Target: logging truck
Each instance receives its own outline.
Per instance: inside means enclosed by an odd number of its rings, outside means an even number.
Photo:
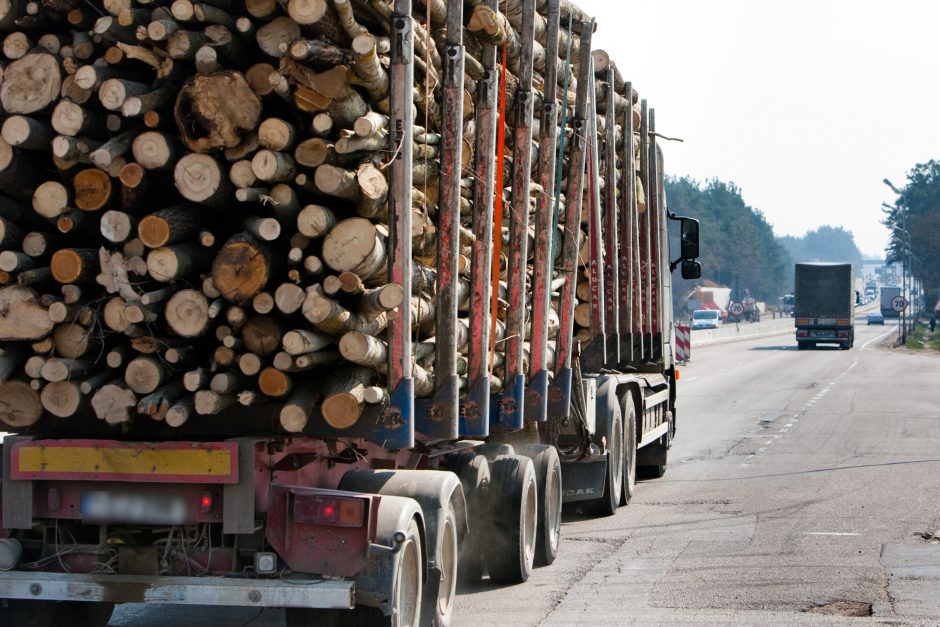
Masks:
[[[662,476],[677,423],[671,272],[698,278],[698,222],[667,211],[654,113],[603,51],[590,49],[595,21],[568,0],[428,1],[412,8],[411,0],[9,1],[0,6],[3,61],[0,89],[0,429],[3,439],[0,541],[0,624],[105,626],[116,603],[284,607],[289,627],[323,624],[451,625],[458,578],[519,584],[558,555],[562,506],[608,516],[632,498],[638,471]],[[677,222],[679,250],[670,254],[670,220]]]

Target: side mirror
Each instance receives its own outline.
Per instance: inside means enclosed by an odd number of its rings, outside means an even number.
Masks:
[[[681,257],[684,259],[696,259],[699,255],[699,224],[698,220],[691,218],[683,217],[681,220],[680,232],[681,246]]]
[[[692,260],[682,260],[681,275],[683,279],[699,279],[701,275],[701,266],[699,262]]]

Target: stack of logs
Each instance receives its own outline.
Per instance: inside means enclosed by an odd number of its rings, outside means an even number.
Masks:
[[[28,429],[40,420],[89,419],[127,428],[146,418],[177,427],[234,406],[279,403],[280,426],[291,433],[303,430],[316,404],[331,427],[344,428],[356,422],[364,404],[384,403],[387,350],[383,331],[404,297],[400,286],[387,283],[387,192],[390,5],[384,0],[9,0],[0,7],[2,136],[0,159],[0,416],[5,430]],[[414,264],[414,378],[418,397],[434,390],[435,238],[439,167],[444,0],[415,5]],[[517,80],[521,0],[506,0],[503,14],[468,0],[465,18],[466,65],[463,152],[461,317],[468,314],[474,92],[483,72],[478,52],[483,44],[507,45],[507,102],[511,103]],[[540,0],[536,20],[536,121],[543,90],[545,0]],[[571,34],[563,25],[587,17],[563,0],[560,55],[579,56],[577,26]],[[576,85],[569,75],[567,91],[551,86],[562,105],[573,106]],[[608,65],[605,53],[594,51],[596,75],[602,77]],[[460,350],[467,350],[467,324],[457,324]],[[635,108],[617,95],[617,116]],[[603,107],[606,83],[597,82],[598,104]],[[497,351],[493,377],[498,386],[501,362]]]

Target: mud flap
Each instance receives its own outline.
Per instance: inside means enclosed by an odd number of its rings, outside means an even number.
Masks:
[[[588,461],[562,463],[561,467],[562,473],[563,503],[570,503],[597,499],[603,496],[607,469],[607,462],[606,457],[601,456]]]

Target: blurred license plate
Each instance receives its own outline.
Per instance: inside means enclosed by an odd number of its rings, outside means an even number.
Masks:
[[[187,519],[187,508],[183,498],[172,495],[146,495],[142,494],[101,491],[93,491],[82,494],[81,509],[82,519],[91,522],[115,522],[164,525],[185,523]]]

